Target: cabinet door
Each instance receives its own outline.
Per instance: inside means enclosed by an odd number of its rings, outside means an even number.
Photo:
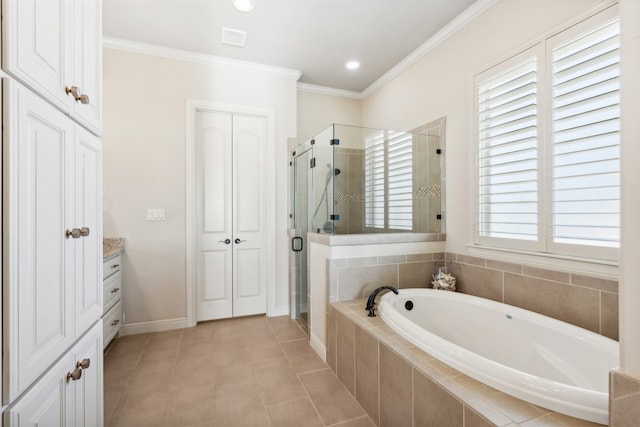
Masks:
[[[88,230],[88,235],[74,240],[75,261],[74,265],[75,329],[75,336],[79,336],[91,326],[102,314],[102,215],[101,174],[101,140],[82,128],[77,126],[75,130],[75,190],[74,194],[75,204],[74,227]]]
[[[21,398],[4,413],[4,425],[15,427],[45,426],[92,427],[103,427],[103,364],[102,341],[102,324],[99,320],[84,337],[43,375]],[[72,380],[71,373],[75,370],[81,371],[81,375]]]
[[[65,87],[73,85],[67,81],[71,70],[67,68],[71,61],[70,31],[74,28],[73,16],[69,13],[74,2],[59,0],[38,1],[34,0],[8,0],[2,2],[3,14],[3,56],[2,67],[8,73],[40,93],[63,110],[68,112],[71,96],[65,93]]]
[[[79,363],[81,367],[84,361],[88,361],[89,365],[82,369],[82,377],[74,383],[75,402],[74,425],[78,427],[86,426],[99,427],[103,426],[103,349],[102,322],[99,320],[87,334],[75,347],[74,353],[75,357],[75,367]]]
[[[73,241],[65,237],[65,230],[72,227],[73,209],[71,202],[72,176],[69,172],[73,156],[73,124],[61,113],[28,90],[14,82],[4,81],[3,94],[8,97],[3,124],[3,228],[4,266],[3,301],[5,316],[3,326],[5,403],[13,400],[52,364],[73,343]]]
[[[69,427],[73,426],[74,420],[73,408],[74,404],[73,395],[74,382],[66,380],[68,372],[73,369],[74,359],[72,354],[68,353],[57,363],[14,405],[4,412],[4,425],[14,427],[64,426]]]
[[[80,93],[88,97],[87,104],[76,101],[72,103],[72,114],[83,124],[97,134],[101,134],[102,121],[102,8],[99,0],[85,0],[72,2],[74,7],[73,64],[73,71],[70,81],[77,87]]]

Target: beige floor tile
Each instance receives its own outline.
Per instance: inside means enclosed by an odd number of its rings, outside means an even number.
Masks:
[[[211,341],[213,337],[213,331],[211,327],[204,325],[206,326],[197,326],[192,328],[184,329],[182,336],[182,344],[198,342],[202,342]]]
[[[112,418],[114,420],[118,419],[120,420],[131,417],[139,413],[157,412],[161,414],[164,410],[166,405],[168,394],[167,392],[156,392],[140,396],[127,396],[126,391],[125,393],[118,403]]]
[[[186,388],[172,392],[169,395],[165,411],[165,426],[179,426],[181,427],[195,425],[215,425],[216,404],[215,397],[215,392],[213,386],[206,385],[190,388]]]
[[[293,320],[289,318],[291,317],[288,316],[280,316],[276,317],[271,317],[267,318],[272,330],[275,331],[279,329],[290,327],[288,326],[295,323],[297,323]]]
[[[296,323],[285,316],[275,319],[261,317],[205,322],[194,328],[117,339],[105,356],[105,425],[117,427],[174,426],[186,427],[211,426],[222,427],[297,425],[314,426],[324,425],[300,380],[300,372],[308,372],[309,387],[325,409],[335,405],[337,415],[329,420],[350,421],[344,427],[370,427],[362,409],[349,413],[349,399],[342,395],[344,388],[334,375],[333,382],[314,371],[323,370],[333,375],[309,345]]]
[[[214,347],[210,341],[198,341],[196,342],[192,342],[182,343],[179,349],[176,360],[179,362],[184,362],[188,360],[213,359]],[[197,362],[189,362],[192,363],[199,363]]]
[[[220,338],[226,336],[232,336],[240,334],[244,331],[240,323],[233,319],[224,319],[222,320],[218,320],[205,323],[212,332],[213,339]]]
[[[177,358],[178,352],[178,347],[170,348],[152,348],[148,346],[141,356],[139,363],[143,364],[150,361],[155,361],[159,360],[170,361],[174,362]]]
[[[325,424],[330,425],[366,415],[362,408],[344,386],[331,371],[330,368],[318,371],[305,373],[299,375],[300,380]]]
[[[263,406],[260,392],[256,386],[252,384],[229,384],[223,389],[217,389],[215,393],[216,403],[216,419],[223,424],[229,420],[239,420],[245,415],[250,419],[261,419],[260,412],[267,416]]]
[[[169,390],[175,390],[185,388],[195,387],[203,385],[215,385],[215,370],[212,366],[202,365],[196,365],[189,363],[178,363],[175,368],[169,383]]]
[[[108,427],[157,427],[163,425],[164,414],[164,410],[159,410],[136,411],[125,413],[120,413],[116,412],[109,422],[104,424]]]
[[[275,404],[266,407],[271,427],[298,427],[302,425],[306,427],[323,427],[324,425],[313,405],[308,398],[304,398]]]
[[[168,392],[170,380],[172,376],[172,372],[165,373],[161,372],[151,371],[147,372],[143,371],[134,374],[125,389],[124,394],[127,398],[150,395],[149,394],[161,392]]]
[[[239,362],[231,363],[225,366],[216,367],[214,372],[216,389],[222,389],[235,386],[250,385],[257,387],[253,364],[245,361],[241,361]]]
[[[106,424],[111,418],[114,412],[119,401],[123,395],[125,387],[123,386],[117,387],[104,387],[104,420]]]
[[[201,401],[194,405],[186,403],[168,406],[165,412],[164,423],[165,427],[176,427],[209,426],[214,427],[218,425],[215,416],[215,398],[208,401]]]
[[[332,425],[332,427],[376,427],[376,424],[372,421],[370,417],[366,416],[357,418],[344,422]]]
[[[289,323],[285,326],[274,330],[274,334],[279,342],[286,342],[301,339],[307,338],[306,334],[298,325]]]
[[[299,373],[312,371],[327,368],[328,366],[324,363],[310,346],[307,340],[299,340],[283,343],[281,345],[283,350],[296,371]]]
[[[292,367],[288,366],[269,366],[267,367],[255,367],[255,376],[262,392],[263,401],[265,405],[274,403],[283,402],[299,398],[306,397],[306,393]]]
[[[115,368],[104,369],[104,387],[107,388],[123,386],[127,385],[133,375],[135,371],[135,366],[129,367],[128,366],[119,369]]]
[[[180,346],[182,338],[182,333],[168,334],[155,334],[151,337],[146,349],[149,350],[176,349]]]
[[[265,316],[250,316],[246,317],[239,318],[235,321],[242,327],[243,331],[248,331],[252,332],[257,331],[269,331],[271,330],[269,322]]]

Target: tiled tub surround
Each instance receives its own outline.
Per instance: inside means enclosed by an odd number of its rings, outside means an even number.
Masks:
[[[329,273],[330,281],[329,298],[331,302],[349,300],[366,297],[374,289],[379,286],[386,285],[403,288],[431,287],[430,280],[437,265],[443,265],[444,259],[444,253],[424,253],[422,254],[415,254],[371,257],[336,259],[329,260]]]
[[[483,427],[488,426],[594,426],[595,424],[550,411],[512,397],[485,385],[445,365],[406,341],[387,326],[379,317],[369,318],[364,308],[364,299],[332,303],[328,312],[328,342],[327,363],[354,396],[377,425],[398,427],[411,426]]]
[[[446,253],[446,259],[451,260],[450,271],[457,279],[457,291],[464,293],[474,295],[530,310],[595,332],[616,340],[618,339],[618,280],[593,277],[580,274],[539,268],[521,264],[504,262],[452,253]]]
[[[617,427],[636,427],[640,425],[640,378],[630,376],[616,370],[610,372],[610,425]]]
[[[431,287],[430,281],[437,265],[441,267],[446,257],[449,270],[457,279],[457,291],[497,301],[522,308],[578,326],[617,340],[618,336],[618,281],[569,272],[565,272],[452,253],[426,253],[422,254],[337,259],[328,260],[329,288],[329,302],[350,300],[367,296],[375,288],[382,285],[391,285],[399,288],[422,287]]]

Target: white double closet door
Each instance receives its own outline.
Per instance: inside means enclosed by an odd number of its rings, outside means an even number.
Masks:
[[[236,115],[225,113],[199,110],[196,114],[195,133],[196,198],[195,202],[196,252],[197,321],[266,313],[266,288],[267,278],[265,238],[266,232],[266,167],[265,163],[267,126],[265,117]]]

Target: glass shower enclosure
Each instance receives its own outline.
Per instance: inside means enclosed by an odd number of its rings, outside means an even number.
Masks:
[[[329,234],[412,233],[441,233],[442,194],[441,157],[442,149],[438,136],[333,124],[292,151],[291,172],[293,234],[291,241],[293,260],[291,286],[291,317],[297,319],[303,327],[308,328],[307,233]]]

